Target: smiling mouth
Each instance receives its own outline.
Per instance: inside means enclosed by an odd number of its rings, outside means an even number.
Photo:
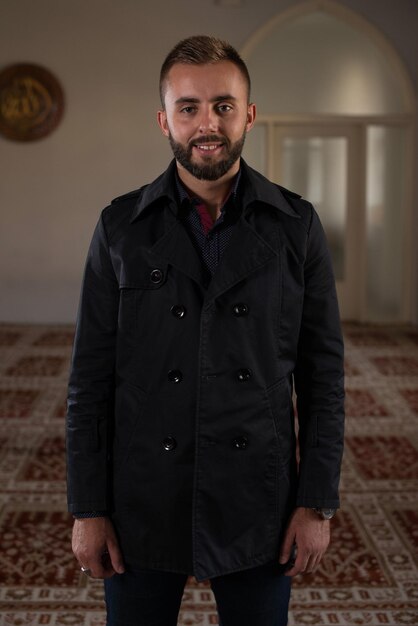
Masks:
[[[223,144],[222,143],[218,144],[204,143],[206,144],[194,144],[194,147],[198,149],[199,150],[206,152],[212,152],[223,146]]]

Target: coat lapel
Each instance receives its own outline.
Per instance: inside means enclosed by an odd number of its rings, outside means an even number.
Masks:
[[[242,203],[242,213],[232,232],[231,238],[209,286],[206,298],[208,304],[227,290],[281,254],[281,246],[279,234],[279,225],[276,214],[278,212],[294,219],[301,218],[285,198],[279,186],[273,184],[241,160],[242,186],[241,198],[237,200]],[[298,194],[289,194],[299,198]]]
[[[275,211],[279,211],[293,218],[300,217],[288,202],[278,186],[273,184],[241,161],[243,192],[239,200],[242,205],[242,213],[234,227],[228,244],[216,272],[209,285],[202,261],[178,215],[174,186],[175,161],[173,160],[166,172],[150,185],[145,188],[134,210],[131,221],[137,221],[145,211],[163,203],[164,209],[165,230],[149,251],[157,255],[207,289],[206,302],[210,302],[253,272],[280,255],[280,245],[278,241],[278,223],[273,216]],[[251,212],[262,213],[262,219],[251,219]]]
[[[218,267],[209,285],[205,299],[208,304],[249,275],[279,255],[279,250],[273,249],[247,221],[243,214],[234,227],[232,234]]]

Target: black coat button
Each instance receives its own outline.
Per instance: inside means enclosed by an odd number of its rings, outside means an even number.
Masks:
[[[168,451],[172,451],[173,450],[177,447],[177,443],[175,439],[171,436],[168,436],[162,441],[164,450]]]
[[[175,383],[179,383],[182,381],[183,377],[182,372],[179,370],[170,370],[168,373],[168,380],[171,382]]]
[[[240,382],[245,382],[249,380],[252,376],[252,371],[249,369],[240,369],[239,371],[238,369],[237,377]]]
[[[162,282],[164,275],[162,270],[157,268],[151,271],[150,276],[151,282],[155,283],[153,284],[158,284]]]
[[[171,310],[172,315],[178,318],[183,318],[186,314],[186,307],[182,305],[173,305],[170,310]]]
[[[234,438],[231,443],[234,448],[242,450],[246,449],[248,447],[249,441],[247,437],[243,436],[239,436],[235,438]]]
[[[248,315],[249,309],[248,305],[244,303],[238,303],[233,306],[233,312],[235,316],[239,317]]]

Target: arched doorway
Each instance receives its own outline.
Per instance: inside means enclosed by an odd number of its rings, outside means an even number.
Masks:
[[[248,136],[245,151],[247,160],[271,179],[303,195],[315,204],[326,230],[333,258],[342,315],[344,319],[364,321],[406,321],[411,319],[412,275],[413,268],[411,239],[413,135],[415,104],[410,80],[396,52],[375,27],[354,13],[329,0],[311,0],[279,14],[253,35],[242,50],[253,80],[253,96],[259,112],[257,125]]]

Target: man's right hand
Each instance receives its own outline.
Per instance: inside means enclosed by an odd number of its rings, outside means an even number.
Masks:
[[[125,571],[122,556],[113,526],[110,520],[106,517],[78,519],[74,521],[72,540],[72,549],[81,567],[90,569],[90,575],[94,578],[108,578],[112,576],[116,573],[121,574]]]

